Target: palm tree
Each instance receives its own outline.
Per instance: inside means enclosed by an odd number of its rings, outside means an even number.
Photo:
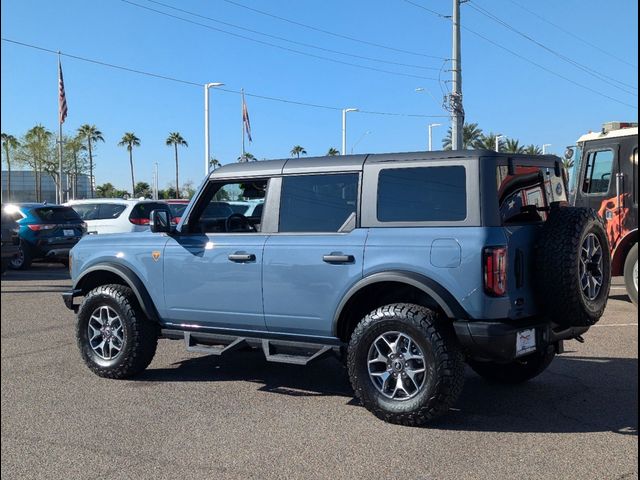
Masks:
[[[78,128],[78,135],[87,141],[87,146],[89,157],[89,172],[90,180],[91,198],[95,197],[94,196],[94,186],[93,167],[92,144],[98,141],[105,142],[101,131],[99,131],[95,125],[84,124]]]
[[[252,154],[248,152],[245,152],[244,154],[239,157],[238,157],[237,161],[241,163],[244,162],[246,162],[257,161],[256,157]]]
[[[72,192],[74,199],[77,194],[78,186],[78,177],[81,172],[87,166],[83,162],[87,160],[83,158],[82,164],[80,161],[81,160],[79,156],[81,151],[88,149],[83,143],[83,139],[79,133],[76,137],[69,139],[65,142],[67,152],[70,153],[72,161],[73,179],[73,185]]]
[[[307,153],[305,149],[301,146],[299,145],[295,145],[290,152],[290,153],[293,157],[295,155],[298,159],[302,153],[303,156],[304,155],[308,154]]]
[[[175,150],[176,176],[176,185],[175,198],[180,198],[179,183],[179,171],[178,150],[178,146],[188,147],[188,143],[186,141],[179,132],[171,132],[166,140],[166,145],[169,146],[173,145]]]
[[[213,169],[214,170],[222,166],[221,162],[217,159],[212,157],[209,162],[209,167]]]
[[[479,128],[477,123],[465,123],[463,127],[463,142],[462,149],[472,149],[476,143],[482,135],[482,129]],[[445,150],[452,150],[451,127],[449,127],[447,134],[442,142],[443,148]]]
[[[473,145],[473,149],[477,149],[496,150],[496,143],[497,135],[491,132],[486,135],[482,134]]]
[[[327,156],[336,156],[340,154],[339,150],[333,147],[329,148],[329,149],[327,153]]]
[[[20,145],[19,141],[12,135],[4,133],[1,133],[2,148],[4,149],[7,166],[7,199],[11,201],[11,160],[10,156],[11,150],[15,151]]]
[[[523,153],[530,155],[538,155],[542,154],[542,151],[540,147],[536,145],[532,144],[531,144],[524,148]]]
[[[504,146],[503,151],[509,153],[515,153],[517,154],[524,153],[525,149],[525,147],[519,144],[519,140],[513,139],[507,139],[504,144]]]
[[[118,144],[118,146],[125,146],[129,153],[130,166],[131,170],[132,190],[132,195],[134,194],[135,190],[134,167],[132,153],[134,147],[140,146],[140,139],[132,132],[126,132],[123,136],[121,140]]]
[[[50,142],[53,134],[40,124],[38,124],[26,132],[22,145],[24,149],[24,161],[33,168],[35,180],[35,196],[38,203],[41,199],[41,174],[51,146]]]

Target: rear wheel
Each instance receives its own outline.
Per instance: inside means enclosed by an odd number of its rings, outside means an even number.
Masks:
[[[634,304],[638,305],[638,246],[636,243],[629,252],[626,258],[624,268],[624,277],[626,289],[630,298]]]
[[[33,258],[30,246],[25,242],[21,240],[19,245],[19,249],[16,255],[9,263],[9,268],[16,270],[23,270],[28,269],[31,265]]]
[[[551,346],[544,351],[528,355],[508,363],[499,363],[487,361],[472,360],[468,360],[468,364],[476,373],[490,382],[508,384],[513,384],[522,383],[531,379],[542,373],[551,363],[555,356],[555,349]]]
[[[103,377],[119,379],[133,376],[143,371],[151,362],[155,354],[158,336],[158,327],[144,316],[139,307],[132,290],[128,287],[121,285],[103,285],[89,292],[85,297],[78,314],[76,328],[76,338],[81,355],[86,365],[96,374]]]
[[[355,392],[366,408],[380,418],[388,422],[414,426],[424,424],[447,412],[454,403],[462,389],[464,378],[464,368],[463,357],[458,348],[450,328],[438,319],[434,312],[424,307],[410,304],[393,304],[379,308],[368,315],[360,322],[353,333],[349,344],[347,365],[351,382]]]

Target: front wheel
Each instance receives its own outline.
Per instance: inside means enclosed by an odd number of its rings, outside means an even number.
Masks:
[[[528,355],[508,363],[499,363],[487,361],[472,360],[468,360],[468,365],[479,375],[489,381],[494,383],[511,384],[523,383],[541,374],[551,363],[555,356],[555,349],[551,346],[545,350]]]
[[[96,374],[102,377],[119,379],[131,377],[143,371],[151,362],[155,354],[158,336],[158,327],[144,316],[139,307],[132,290],[128,287],[121,285],[103,285],[92,290],[85,297],[78,314],[76,328],[76,338],[81,355],[86,365]]]
[[[626,289],[629,296],[633,303],[636,305],[638,304],[638,247],[636,243],[629,252],[626,258],[624,266],[624,277]]]
[[[422,306],[410,304],[392,304],[377,309],[365,317],[354,330],[349,344],[347,365],[350,379],[356,395],[368,410],[385,421],[412,426],[422,425],[447,412],[454,403],[462,389],[464,378],[464,368],[463,357],[456,344],[452,331],[444,322],[440,321],[434,312]]]

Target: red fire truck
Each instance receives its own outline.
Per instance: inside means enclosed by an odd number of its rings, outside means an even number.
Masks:
[[[637,306],[638,296],[638,208],[637,202],[638,188],[638,124],[629,122],[610,122],[604,124],[600,132],[585,134],[578,139],[576,147],[567,149],[566,157],[575,159],[569,189],[573,205],[594,208],[604,220],[611,250],[612,268],[612,276],[624,276],[625,285],[630,298]]]

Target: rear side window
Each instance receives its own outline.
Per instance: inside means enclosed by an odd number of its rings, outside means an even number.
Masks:
[[[603,194],[608,192],[610,187],[614,158],[613,150],[589,151],[585,168],[585,174],[582,191],[588,194]]]
[[[358,174],[348,174],[312,175],[284,177],[282,183],[279,225],[279,232],[338,232],[355,215],[357,206],[358,180]]]
[[[130,220],[149,220],[150,215],[151,211],[158,209],[166,209],[167,205],[163,203],[157,202],[138,203],[133,209],[129,217]]]
[[[98,220],[118,218],[121,213],[126,209],[126,206],[121,204],[116,204],[94,203],[92,204],[89,203],[83,204],[74,205],[72,208],[77,212],[81,219],[86,220]]]
[[[44,222],[57,222],[70,221],[77,220],[79,223],[81,220],[77,213],[73,209],[69,207],[42,207],[34,209],[34,212],[37,217]]]
[[[377,219],[381,222],[420,222],[443,221],[460,221],[465,220],[467,215],[466,172],[464,166],[443,166],[439,167],[425,167],[384,169],[380,171],[378,182]]]

